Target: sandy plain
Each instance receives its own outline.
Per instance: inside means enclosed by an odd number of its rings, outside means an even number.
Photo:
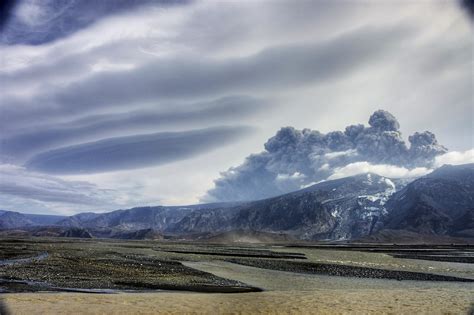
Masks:
[[[264,289],[264,292],[238,293],[201,293],[174,291],[119,292],[112,294],[68,293],[63,292],[15,293],[2,294],[0,301],[3,306],[3,314],[127,314],[471,314],[473,310],[474,296],[474,283],[375,279],[330,276],[299,273],[265,269],[235,264],[211,257],[187,255],[189,256],[176,256],[185,266]],[[472,264],[427,261],[394,258],[382,253],[371,253],[336,251],[317,249],[289,249],[276,247],[271,250],[298,252],[304,253],[310,261],[330,262],[350,265],[425,272],[474,278],[474,269]]]

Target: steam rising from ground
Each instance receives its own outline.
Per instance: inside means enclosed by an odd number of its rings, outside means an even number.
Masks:
[[[265,143],[265,151],[248,156],[242,165],[232,168],[222,173],[220,178],[215,181],[215,187],[202,199],[208,201],[224,201],[258,199],[276,195],[298,189],[323,180],[343,177],[368,172],[373,172],[396,178],[421,176],[425,174],[436,164],[435,159],[447,152],[447,148],[439,144],[434,134],[428,131],[416,132],[408,138],[409,145],[403,140],[399,123],[393,115],[383,110],[378,110],[370,116],[368,128],[362,124],[346,126],[345,131],[335,131],[324,134],[318,131],[308,129],[298,130],[292,127],[284,127]]]

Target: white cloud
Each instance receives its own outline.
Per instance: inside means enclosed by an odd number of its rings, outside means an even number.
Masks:
[[[319,171],[326,171],[330,170],[330,165],[327,163],[323,164],[319,169]]]
[[[324,154],[324,157],[328,160],[334,159],[339,157],[350,156],[348,157],[352,156],[357,155],[357,150],[353,149],[349,150],[332,152]],[[324,165],[323,166],[324,168]]]
[[[49,17],[48,14],[48,10],[45,10],[46,5],[45,1],[31,0],[27,0],[21,2],[15,12],[15,15],[24,23],[33,26],[44,23]]]
[[[177,163],[134,170],[127,170],[100,174],[60,176],[61,178],[70,181],[87,181],[95,183],[100,187],[112,187],[120,193],[114,195],[113,202],[117,204],[117,208],[128,208],[136,206],[171,205],[186,205],[199,203],[200,199],[212,186],[212,180],[218,176],[220,170],[228,168],[238,162],[238,158],[233,157],[233,147],[223,147],[218,150],[195,158]],[[208,162],[213,158],[213,163]]]
[[[294,172],[293,174],[278,174],[276,180],[279,181],[296,180],[300,180],[305,178],[306,177],[305,175],[298,172]]]
[[[458,165],[463,164],[474,163],[474,149],[471,149],[463,152],[455,151],[449,152],[443,155],[439,156],[435,158],[435,167],[439,167],[445,164]]]
[[[339,168],[336,168],[334,172],[328,179],[336,179],[359,174],[368,173],[374,173],[384,177],[393,178],[412,178],[422,176],[427,174],[432,171],[427,168],[423,167],[419,167],[411,169],[396,166],[392,165],[380,164],[371,164],[367,162],[355,162]]]

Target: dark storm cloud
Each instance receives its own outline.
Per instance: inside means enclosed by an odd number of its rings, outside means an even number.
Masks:
[[[3,155],[13,157],[21,160],[41,151],[52,149],[59,146],[93,140],[107,136],[133,132],[139,130],[181,126],[196,123],[201,123],[211,124],[216,121],[222,123],[227,120],[233,120],[257,113],[268,105],[265,100],[244,96],[231,96],[208,102],[193,103],[185,105],[169,104],[173,110],[159,111],[149,109],[138,110],[122,113],[117,113],[87,116],[70,122],[57,124],[50,126],[33,126],[16,132],[14,135],[0,137],[0,144]]]
[[[471,21],[474,21],[474,1],[472,0],[459,0],[460,6],[461,4],[462,10],[463,8]]]
[[[224,201],[258,199],[276,195],[301,188],[306,185],[323,180],[334,174],[335,170],[356,162],[366,162],[374,164],[384,164],[402,167],[431,167],[436,156],[446,153],[447,149],[438,143],[434,134],[427,131],[421,133],[417,132],[409,137],[410,147],[405,143],[399,130],[399,124],[395,117],[386,111],[378,110],[369,118],[369,128],[362,125],[353,125],[346,127],[345,131],[335,131],[324,134],[309,129],[297,130],[292,127],[286,127],[279,130],[276,135],[268,140],[265,144],[265,151],[259,154],[249,156],[244,163],[221,174],[221,178],[215,181],[215,188],[209,191],[204,200],[209,201]]]
[[[10,19],[13,11],[16,4],[16,0],[2,0],[4,1],[0,1],[0,31],[2,31],[4,27]]]
[[[35,156],[25,164],[28,169],[55,174],[68,174],[97,173],[118,170],[133,169],[162,164],[193,157],[229,143],[249,131],[248,127],[217,127],[212,128],[180,132],[168,132],[122,137],[118,137],[61,148],[45,152]]]
[[[154,100],[173,99],[187,99],[212,95],[223,95],[245,92],[266,91],[310,84],[316,82],[327,82],[347,74],[359,67],[372,62],[381,55],[387,56],[405,40],[410,32],[410,28],[384,29],[375,29],[361,28],[322,42],[304,45],[292,45],[270,48],[252,56],[225,60],[218,60],[193,56],[183,56],[158,60],[129,71],[122,71],[119,76],[114,72],[103,72],[92,75],[81,81],[70,84],[64,88],[49,86],[43,87],[43,93],[32,101],[35,105],[16,99],[4,100],[11,106],[5,107],[2,122],[3,128],[23,122],[27,122],[30,117],[57,117],[65,114],[70,115],[112,106],[116,107]],[[55,91],[54,95],[48,91]]]
[[[17,1],[15,9],[7,4],[15,1],[6,1],[8,10],[2,32],[0,38],[0,43],[9,45],[14,44],[18,44],[41,45],[70,35],[77,31],[86,27],[107,16],[128,11],[141,6],[150,4],[154,5],[163,6],[182,4],[189,2],[184,0],[131,0],[95,1],[57,0],[48,0],[38,1],[25,0],[21,1]],[[4,13],[2,9],[2,22]]]

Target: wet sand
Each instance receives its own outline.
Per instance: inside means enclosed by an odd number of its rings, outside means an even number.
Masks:
[[[246,255],[263,262],[278,262],[281,266],[311,263],[339,264],[347,266],[364,267],[427,273],[474,279],[473,264],[396,258],[385,253],[331,250],[323,248],[286,248],[281,246],[255,245],[234,246],[144,242],[125,243],[104,241],[76,242],[47,241],[29,245],[33,250],[51,250],[51,255],[44,259],[30,262],[22,260],[0,266],[0,273],[18,275],[23,279],[30,279],[41,271],[53,270],[47,274],[50,279],[57,281],[57,272],[65,272],[62,264],[64,255],[81,258],[79,266],[90,259],[91,253],[98,255],[92,269],[84,269],[88,272],[85,284],[104,284],[108,279],[108,272],[114,271],[110,276],[140,280],[155,281],[159,284],[168,283],[187,283],[193,279],[193,291],[203,284],[217,284],[221,287],[227,287],[232,283],[239,283],[246,287],[262,288],[264,292],[234,293],[204,293],[177,291],[125,291],[121,288],[111,294],[67,292],[34,292],[27,288],[29,293],[8,293],[0,295],[0,314],[135,314],[470,314],[474,300],[474,282],[464,282],[396,280],[338,276],[319,274],[284,271],[280,268],[265,269],[231,262],[230,253],[236,257]],[[77,264],[70,268],[69,280],[60,282],[69,285],[78,281]],[[164,267],[149,275],[146,271],[157,263]],[[105,262],[109,265],[101,274],[92,272]],[[276,258],[296,254],[298,258]],[[99,260],[105,256],[107,260]]]
[[[266,292],[254,293],[223,294],[217,293],[207,294],[201,293],[167,292],[145,293],[92,294],[66,293],[38,293],[4,294],[4,301],[12,314],[170,314],[349,314],[378,314],[382,313],[403,314],[467,314],[474,300],[474,286],[469,283],[460,283],[417,281],[403,281],[376,279],[349,278],[314,275],[307,275],[243,266],[220,261],[210,262],[186,262],[187,266],[228,278],[265,288]]]
[[[411,291],[397,289],[377,290],[373,289],[329,290],[323,290],[309,291],[279,291],[256,293],[225,294],[183,293],[150,293],[98,295],[71,293],[56,293],[12,294],[6,295],[4,299],[11,313],[20,315],[47,314],[190,314],[344,314],[350,313],[367,314],[393,313],[398,314],[467,314],[472,300],[472,290],[458,290],[454,292],[448,289],[434,289]]]

